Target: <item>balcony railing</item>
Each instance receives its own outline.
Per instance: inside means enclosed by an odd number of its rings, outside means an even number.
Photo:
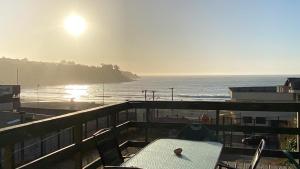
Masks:
[[[183,111],[192,110],[195,117],[202,115],[201,110],[209,110],[214,112],[214,116],[211,121],[207,126],[215,131],[221,141],[225,142],[226,132],[248,132],[281,134],[294,135],[300,135],[300,130],[296,127],[288,127],[248,126],[243,126],[232,123],[224,123],[222,112],[227,111],[286,112],[300,112],[300,103],[247,103],[225,102],[209,102],[159,101],[151,102],[133,101],[80,111],[37,121],[0,129],[1,165],[1,167],[6,169],[15,168],[46,168],[61,161],[71,161],[72,168],[93,168],[102,164],[99,157],[93,160],[84,160],[87,153],[95,150],[95,145],[91,134],[99,129],[110,127],[115,128],[119,133],[121,144],[121,149],[125,149],[128,147],[141,147],[156,138],[161,137],[160,133],[154,133],[154,129],[179,129],[185,126],[186,122],[179,121],[175,123],[173,122],[162,122],[157,119],[165,115],[165,111],[159,110],[166,110],[179,112]],[[26,159],[26,152],[24,152],[25,142],[33,139],[40,140],[39,151],[40,154],[31,159]],[[255,151],[250,148],[227,146],[226,143],[223,153],[230,153],[247,155],[251,155]],[[266,150],[262,155],[268,157],[285,157],[279,150]],[[56,146],[49,149],[45,149],[47,135],[51,134]],[[63,143],[62,139],[66,132],[69,138],[69,143]],[[293,156],[298,159],[300,158],[299,152],[292,152]],[[20,154],[20,158],[16,158],[16,153]],[[133,128],[138,130],[129,130]],[[300,122],[298,117],[297,122]]]

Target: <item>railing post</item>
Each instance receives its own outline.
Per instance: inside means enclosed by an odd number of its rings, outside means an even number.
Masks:
[[[222,131],[223,137],[223,141],[224,147],[226,143],[225,139],[226,141],[225,128],[225,116],[223,115],[222,119],[223,131],[222,129],[223,133]]]
[[[233,140],[232,136],[233,138],[232,130],[233,120],[231,116],[230,118],[230,147],[232,147],[232,138]]]
[[[96,130],[100,129],[99,128],[99,118],[97,116],[96,121]]]
[[[25,145],[24,141],[21,141],[20,145],[21,149],[20,147],[21,155],[21,162],[24,162],[25,156],[25,150],[24,149]]]
[[[111,127],[110,126],[110,117],[111,116],[107,115],[107,128]]]
[[[127,108],[126,111],[126,120],[124,121],[128,121],[129,119],[129,112]]]
[[[61,130],[58,130],[57,133],[57,149],[60,149],[61,147],[61,143],[60,138],[61,140],[60,134]]]
[[[84,138],[87,138],[88,132],[88,122],[85,122],[84,125]]]
[[[119,124],[120,123],[119,114],[121,112],[116,112],[115,114],[115,118],[116,124]]]
[[[255,136],[256,131],[255,126],[256,128],[256,119],[253,119],[253,131],[252,132]]]
[[[8,145],[4,147],[3,165],[3,169],[10,169],[14,168],[14,153],[13,155],[14,149],[14,145]]]
[[[297,152],[300,152],[300,113],[298,110],[297,115],[297,126],[298,130],[297,141]]]
[[[150,110],[148,107],[146,110],[146,120],[145,133],[145,142],[148,142],[148,134],[149,120]]]
[[[117,115],[116,117],[117,112],[112,112],[114,113],[110,113],[111,121],[111,125],[114,129],[116,127],[117,123]]]
[[[137,121],[138,121],[137,116],[137,109],[135,107],[134,112],[134,120]]]
[[[216,132],[217,138],[219,141],[219,120],[220,110],[216,110]]]
[[[43,139],[44,141],[44,136],[41,136],[40,139],[40,157],[41,157],[45,154],[44,151],[45,153],[44,147],[44,143]]]
[[[73,131],[74,142],[78,149],[76,150],[78,150],[74,155],[74,161],[75,167],[73,168],[77,169],[81,169],[82,167],[82,159],[81,146],[83,134],[82,131],[82,125],[81,123],[76,125],[75,124]]]

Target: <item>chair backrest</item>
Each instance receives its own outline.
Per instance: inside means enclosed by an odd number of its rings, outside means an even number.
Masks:
[[[115,136],[113,131],[110,129],[106,129],[108,130],[101,130],[93,134],[99,154],[101,158],[102,164],[105,165],[113,166],[117,166],[123,163],[124,161],[118,143],[118,141]],[[101,134],[104,134],[105,132],[105,137],[101,137]]]
[[[285,154],[289,161],[292,167],[292,168],[296,169],[300,169],[300,165],[296,162],[292,155],[292,153],[291,155],[288,151],[284,150],[283,151],[284,155]]]
[[[265,141],[263,138],[258,146],[256,151],[251,162],[251,164],[249,168],[250,169],[255,169],[261,157],[262,152],[264,149],[265,145]]]

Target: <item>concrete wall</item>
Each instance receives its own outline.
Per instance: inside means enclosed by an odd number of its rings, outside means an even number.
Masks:
[[[279,120],[292,122],[294,116],[295,118],[296,116],[296,112],[271,112],[253,111],[234,111],[233,113],[235,117],[242,120],[241,123],[243,125],[248,125],[250,124],[249,123],[245,124],[242,119],[244,117],[252,117],[253,120],[257,118],[255,117],[262,117],[266,118],[267,123],[265,124],[256,124],[256,126],[269,126],[270,124],[269,122],[273,120]],[[251,124],[254,124],[254,122],[250,123]]]
[[[295,102],[294,95],[293,93],[268,92],[231,92],[231,101],[244,102]],[[279,119],[280,120],[287,121],[291,122],[295,114],[295,112],[272,112],[252,111],[236,111],[234,112],[233,112],[237,118],[250,117],[252,117],[252,119],[256,119],[256,117],[262,117],[266,118],[266,124],[255,124],[258,126],[270,126],[270,121]],[[242,125],[249,125],[254,124],[254,122],[245,124],[242,119],[241,124]]]

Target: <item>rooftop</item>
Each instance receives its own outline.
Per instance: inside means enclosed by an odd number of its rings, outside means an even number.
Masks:
[[[300,78],[288,78],[285,83],[284,85],[287,86],[291,85],[289,86],[293,89],[291,90],[300,90]]]

